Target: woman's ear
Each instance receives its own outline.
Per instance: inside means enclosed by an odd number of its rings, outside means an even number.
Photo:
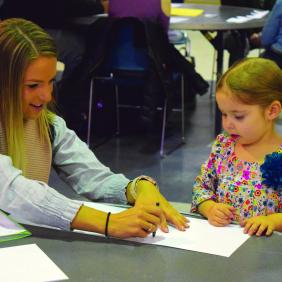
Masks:
[[[269,120],[273,120],[279,117],[281,110],[282,109],[280,101],[276,100],[274,101],[267,107],[266,111],[266,115]]]

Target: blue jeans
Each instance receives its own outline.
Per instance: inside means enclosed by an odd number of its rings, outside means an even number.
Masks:
[[[282,52],[281,54],[273,51],[274,50],[269,49],[265,51],[261,56],[261,57],[272,60],[272,61],[276,62],[276,63],[282,70]]]

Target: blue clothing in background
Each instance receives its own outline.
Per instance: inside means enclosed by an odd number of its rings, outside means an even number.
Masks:
[[[282,0],[277,0],[274,6],[262,31],[261,38],[261,42],[262,46],[266,49],[262,56],[265,58],[270,59],[274,61],[278,64],[281,69],[282,67]]]
[[[267,21],[262,31],[261,42],[262,42],[262,46],[266,48],[267,49],[271,48],[274,51],[276,51],[282,55],[282,0],[277,0]]]

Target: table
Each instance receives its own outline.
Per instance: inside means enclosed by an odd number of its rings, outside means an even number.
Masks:
[[[141,244],[114,239],[107,239],[102,237],[30,226],[24,226],[33,233],[32,237],[1,243],[0,248],[4,247],[36,243],[49,257],[69,278],[69,282],[100,281],[132,281],[137,282],[141,281],[170,282],[174,281],[181,282],[201,282],[206,281],[211,282],[232,281],[257,282],[263,281],[273,282],[281,281],[282,273],[282,235],[275,234],[269,238],[263,237],[259,238],[253,237],[249,239],[229,258],[159,246]]]
[[[177,17],[171,17],[171,21],[170,28],[180,30],[192,30],[201,31],[205,30],[210,31],[217,31],[220,44],[219,45],[218,53],[217,58],[217,80],[221,77],[223,70],[223,59],[224,54],[223,43],[223,32],[227,30],[237,30],[259,28],[263,27],[267,17],[264,17],[259,19],[255,19],[242,23],[234,23],[226,22],[226,19],[237,16],[245,16],[250,14],[254,9],[252,8],[229,6],[225,6],[193,4],[176,4],[172,6],[175,6],[184,8],[197,9],[201,9],[205,11],[200,16],[194,17],[185,17],[188,19],[183,21],[176,23],[172,21]],[[221,114],[216,104],[215,106],[215,129],[214,127],[215,136],[219,134],[221,130]]]

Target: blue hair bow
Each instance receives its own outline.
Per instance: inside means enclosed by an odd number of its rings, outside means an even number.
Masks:
[[[274,152],[274,153],[266,155],[264,163],[260,166],[261,171],[263,180],[262,183],[263,184],[274,189],[275,190],[282,190],[282,153]]]

